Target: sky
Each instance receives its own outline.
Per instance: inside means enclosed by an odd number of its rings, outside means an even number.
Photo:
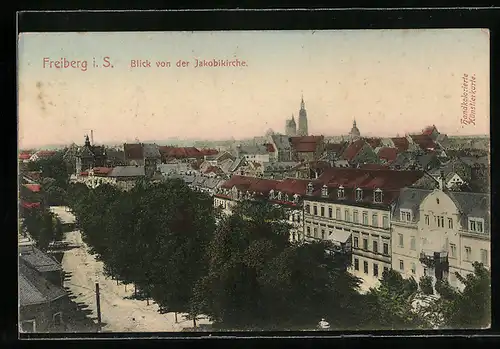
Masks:
[[[188,32],[20,33],[18,44],[18,81],[19,139],[20,147],[33,147],[48,144],[83,143],[84,135],[93,130],[95,143],[155,140],[172,138],[213,140],[262,136],[270,129],[284,133],[286,118],[298,117],[301,95],[303,95],[308,117],[309,133],[329,136],[347,134],[355,118],[362,136],[393,136],[416,132],[428,125],[435,124],[439,131],[452,135],[489,134],[489,31],[481,29],[449,29],[426,30],[411,30],[262,31]],[[245,67],[194,67],[195,59],[237,59],[247,62]],[[87,61],[87,68],[50,68],[50,61]],[[474,123],[463,124],[464,74],[467,74],[466,87],[468,110],[465,116]],[[150,60],[151,68],[131,68],[131,60]],[[156,67],[156,61],[171,61],[171,68]],[[190,62],[188,67],[175,67],[178,60]],[[108,57],[110,67],[103,67],[103,57]],[[100,67],[92,68],[93,58]]]

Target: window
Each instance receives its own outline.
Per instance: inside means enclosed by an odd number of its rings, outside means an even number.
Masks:
[[[384,243],[383,246],[383,251],[384,255],[389,255],[389,247],[388,243]]]
[[[471,259],[471,247],[465,247],[465,261],[470,261]]]
[[[411,270],[412,274],[416,274],[416,264],[412,262],[411,265]]]
[[[399,260],[399,265],[400,271],[404,271],[404,262],[403,260]]]
[[[340,186],[338,190],[338,197],[339,199],[343,199],[344,197],[344,190],[343,186]]]
[[[377,203],[381,203],[382,201],[382,190],[378,189],[377,188],[374,192],[374,202]]]
[[[315,206],[313,207],[314,213],[314,215],[318,215],[318,213],[317,206]]]
[[[325,207],[321,207],[320,209],[321,213],[321,216],[325,216]]]
[[[368,225],[368,214],[367,212],[363,212],[363,223],[364,225]]]
[[[398,234],[399,242],[398,246],[400,247],[404,247],[404,239],[403,234],[400,233]]]
[[[325,237],[325,231],[323,228],[321,231],[321,237],[324,241]]]
[[[401,221],[406,222],[411,222],[412,220],[412,215],[411,210],[401,209],[400,210],[400,217]]]
[[[356,201],[361,201],[363,198],[363,192],[361,188],[357,188],[356,191]]]
[[[387,215],[384,215],[383,218],[383,227],[384,229],[388,229],[389,227],[389,219]]]
[[[337,220],[341,220],[341,212],[340,208],[337,208],[336,211],[336,218]]]
[[[450,244],[450,253],[451,257],[456,258],[456,245],[454,244]]]
[[[443,228],[444,228],[444,217],[442,216],[437,216],[437,226]]]
[[[373,265],[373,275],[376,277],[378,277],[379,272],[378,271],[378,265],[379,264],[375,263]]]
[[[310,214],[311,213],[310,206],[308,203],[305,208],[305,211]]]
[[[364,273],[367,274],[369,273],[368,268],[368,262],[366,261],[364,261]]]
[[[452,218],[448,218],[448,227],[449,229],[453,229],[453,220]]]
[[[481,249],[481,263],[485,266],[489,265],[488,264],[488,251],[484,249]]]
[[[359,260],[360,259],[356,258],[354,260],[354,269],[357,271],[359,271]]]
[[[374,253],[378,253],[378,241],[373,241],[373,251]]]
[[[311,236],[311,233],[310,226],[307,226],[307,235],[310,236]]]
[[[296,220],[297,218],[297,223],[300,223],[301,222],[301,218],[300,215],[301,214],[297,215]]]
[[[430,222],[429,215],[425,215],[425,223],[426,225],[430,225]]]
[[[414,251],[416,250],[416,240],[414,236],[411,236],[410,245],[410,249]]]
[[[327,197],[328,195],[328,188],[325,184],[322,188],[322,196]]]
[[[353,241],[354,247],[354,248],[358,248],[358,242],[359,244],[358,237],[354,237]]]
[[[26,333],[34,333],[36,330],[36,323],[34,319],[32,320],[26,320],[21,322],[21,332]]]
[[[377,214],[373,214],[372,217],[372,224],[374,227],[378,227],[378,216]]]
[[[313,229],[314,233],[314,237],[317,238],[318,236],[317,228],[315,228]]]
[[[363,241],[363,248],[364,250],[368,250],[368,239],[364,238]]]
[[[355,223],[359,223],[358,211],[353,211],[353,222]]]
[[[328,210],[329,212],[329,218],[332,218],[333,216],[333,210],[330,206]]]
[[[477,225],[477,232],[483,232],[483,226],[482,222],[479,222],[478,220]]]
[[[345,221],[350,221],[350,217],[349,210],[347,209],[345,209]]]

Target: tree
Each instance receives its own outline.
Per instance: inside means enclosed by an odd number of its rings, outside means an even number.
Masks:
[[[348,301],[354,299],[359,281],[338,266],[334,256],[328,253],[328,245],[324,243],[299,244],[289,242],[289,225],[286,220],[287,215],[285,210],[264,202],[248,202],[244,201],[235,208],[232,215],[221,218],[208,248],[208,269],[206,275],[197,283],[194,295],[195,302],[219,327],[237,329],[288,329],[314,327],[321,317],[328,316],[339,318],[337,311],[346,305]]]
[[[424,313],[416,311],[413,302],[418,294],[418,289],[416,281],[412,278],[404,279],[399,272],[392,270],[384,271],[379,287],[371,289],[361,302],[362,309],[364,310],[363,316],[360,320],[361,326],[365,328],[390,329],[419,329],[430,328],[431,324],[427,320]]]
[[[432,278],[431,277],[426,275],[426,276],[421,276],[419,285],[422,292],[427,295],[431,295],[434,294],[434,290]]]
[[[31,209],[23,211],[23,227],[29,234],[41,250],[47,250],[50,243],[60,238],[62,234],[62,227],[59,228],[60,222],[54,215],[53,213],[46,209]]]
[[[58,151],[52,156],[45,158],[38,159],[37,161],[29,162],[28,165],[28,169],[31,171],[41,171],[42,177],[51,178],[55,179],[56,185],[64,189],[67,187],[68,183],[69,175],[66,163],[65,163],[63,158],[64,154],[64,151]]]
[[[435,307],[443,314],[444,322],[443,326],[451,328],[488,328],[491,324],[491,277],[490,273],[481,263],[473,262],[474,272],[464,277],[457,273],[456,276],[464,286],[463,290],[459,290],[452,287],[446,282],[442,282],[436,285],[436,289],[442,297],[436,301]]]

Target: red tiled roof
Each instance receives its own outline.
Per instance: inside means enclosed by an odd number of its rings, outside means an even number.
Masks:
[[[364,146],[366,143],[363,139],[359,139],[349,145],[342,155],[342,158],[349,161],[353,159],[359,152]]]
[[[384,148],[380,148],[377,155],[378,155],[379,159],[384,160],[388,161],[386,162],[391,162],[395,160],[398,154],[398,149],[396,148],[386,147],[382,147]]]
[[[124,146],[124,150],[125,158],[128,160],[142,160],[144,157],[143,149],[143,145],[141,144],[129,144],[125,143]]]
[[[205,154],[196,148],[194,147],[179,147],[163,146],[159,146],[159,150],[162,156],[166,158],[193,158],[202,157],[210,154]],[[215,155],[214,153],[210,155]]]
[[[438,145],[433,141],[431,137],[427,135],[411,135],[411,137],[415,143],[419,145],[421,149],[425,150],[428,149],[435,149]]]
[[[345,200],[351,201],[355,201],[355,192],[357,188],[363,189],[363,198],[362,202],[373,203],[373,194],[376,189],[382,189],[382,204],[389,204],[398,197],[400,189],[412,185],[424,175],[422,171],[395,171],[387,169],[382,170],[338,168],[333,168],[325,171],[318,179],[314,181],[314,187],[313,196],[320,196],[322,186],[326,184],[329,189],[329,197],[332,199],[337,199],[337,190],[341,184],[344,188]]]
[[[267,151],[271,153],[274,152],[275,152],[275,150],[273,144],[267,143],[269,144],[265,144]]]
[[[27,152],[21,152],[19,155],[19,160],[29,160],[31,157],[33,155]]]
[[[21,202],[22,207],[27,208],[33,208],[41,206],[39,202],[33,203],[28,202],[24,201]]]
[[[215,155],[216,155],[220,152],[219,151],[215,149],[205,148],[204,148],[199,150],[200,154],[204,156]]]
[[[318,146],[323,140],[323,136],[304,136],[300,137],[290,137],[291,145],[293,150],[297,152],[313,152],[317,151]]]
[[[217,166],[209,166],[204,172],[205,174],[212,173],[212,172],[218,174],[222,174],[223,172],[221,168]]]
[[[407,138],[405,137],[395,137],[391,139],[398,150],[400,152],[404,152],[408,150],[409,146],[409,142]]]
[[[310,181],[305,179],[304,179],[287,178],[281,181],[280,181],[276,187],[276,190],[288,194],[292,194],[305,195],[306,193],[307,186]]]
[[[328,143],[325,145],[325,149],[328,151],[335,152],[337,153],[341,151],[345,145],[345,143]]]
[[[359,167],[362,169],[370,169],[374,170],[379,169],[388,169],[388,167],[387,165],[379,164],[364,164]]]
[[[37,184],[24,184],[24,186],[28,189],[33,192],[40,192],[41,188],[41,185]]]
[[[380,138],[375,138],[371,137],[373,138],[364,138],[365,142],[369,145],[374,149],[378,147],[380,147],[381,143],[382,143],[382,139]]]
[[[422,135],[426,135],[429,136],[435,131],[433,130],[437,130],[435,126],[433,124],[432,126],[428,126],[422,131]]]

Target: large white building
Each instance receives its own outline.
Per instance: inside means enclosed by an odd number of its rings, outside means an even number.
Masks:
[[[450,192],[442,185],[446,189],[425,190],[409,188],[402,190],[397,204],[394,211],[392,222],[392,267],[407,277],[413,276],[418,282],[423,275],[431,276],[435,282],[438,279],[447,279],[451,285],[462,289],[464,285],[456,279],[456,272],[463,276],[473,272],[472,262],[480,262],[488,268],[491,262],[490,227],[490,199],[488,194],[464,192]]]

